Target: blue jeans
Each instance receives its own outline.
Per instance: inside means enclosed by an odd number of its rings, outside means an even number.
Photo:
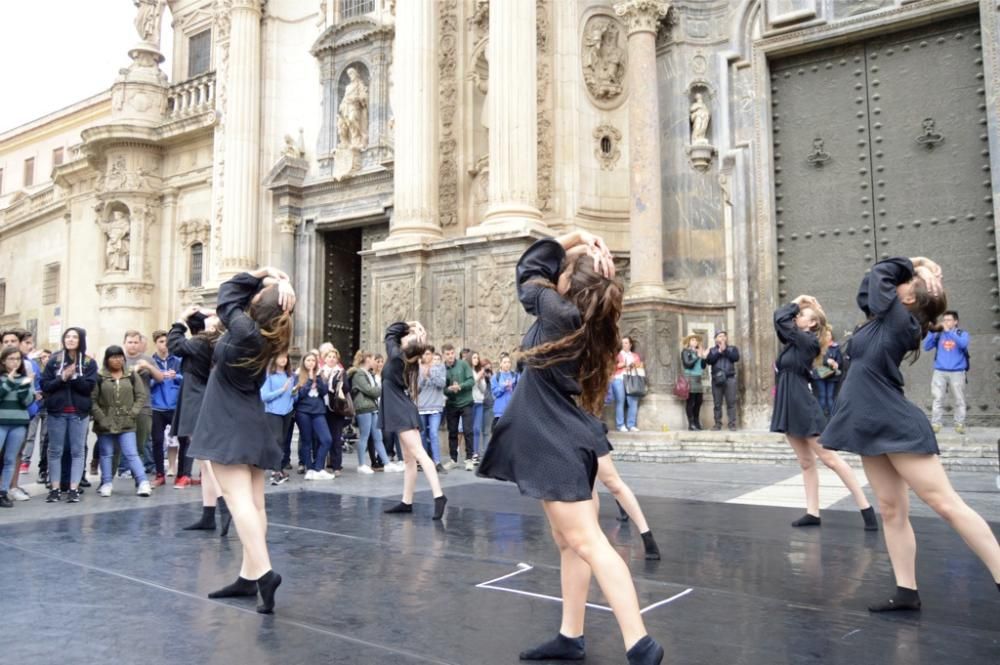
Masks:
[[[3,470],[0,479],[0,491],[5,492],[9,490],[13,475],[17,467],[16,462],[26,435],[27,425],[0,425],[0,448],[3,458]]]
[[[473,430],[474,434],[473,441],[473,451],[475,455],[479,455],[481,451],[481,445],[483,425],[484,407],[482,402],[473,404]]]
[[[440,412],[425,414],[421,414],[422,426],[421,433],[424,447],[435,463],[440,464],[440,442],[439,433],[442,416],[442,412]]]
[[[372,412],[356,414],[358,428],[358,438],[357,453],[360,467],[368,463],[367,454],[369,436],[374,439],[376,453],[384,465],[390,462],[389,457],[384,446],[382,433],[378,426],[378,412]]]
[[[59,413],[49,413],[48,420],[49,439],[48,458],[49,477],[53,483],[53,488],[57,488],[62,476],[62,460],[64,450],[69,450],[71,455],[70,482],[71,488],[75,488],[82,476],[84,468],[85,447],[89,417],[81,417],[75,414]]]
[[[814,382],[817,390],[817,398],[823,411],[828,414],[832,413],[835,403],[834,396],[837,384],[833,381],[819,379]]]
[[[625,395],[624,380],[620,377],[614,379],[612,383],[612,390],[615,402],[616,424],[616,428],[620,429],[624,426],[631,428],[636,426],[639,397]],[[627,421],[626,418],[626,405],[627,407]]]
[[[295,417],[300,436],[299,453],[299,462],[305,466],[306,470],[320,470],[325,467],[326,459],[332,447],[332,439],[325,414],[309,414],[297,412]]]
[[[116,444],[120,449],[123,461],[131,472],[136,485],[147,481],[144,465],[139,455],[136,439],[136,434],[133,430],[128,432],[99,434],[97,445],[100,459],[101,485],[112,483],[114,476],[112,467]]]

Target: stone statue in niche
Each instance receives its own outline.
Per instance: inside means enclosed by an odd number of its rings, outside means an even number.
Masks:
[[[344,96],[338,108],[338,117],[337,121],[339,145],[361,151],[368,147],[368,90],[357,70],[353,67],[348,67],[347,72],[349,82],[345,89]]]
[[[620,45],[621,31],[617,22],[610,18],[602,17],[593,20],[584,35],[584,79],[590,93],[599,101],[611,101],[620,95],[624,88],[626,69],[626,52]]]
[[[161,17],[165,6],[165,0],[132,0],[137,8],[137,13],[134,22],[135,27],[142,41],[159,47]]]
[[[101,223],[101,227],[106,237],[105,253],[106,257],[106,272],[125,272],[129,271],[130,236],[131,220],[129,215],[121,210],[115,210],[109,220]]]
[[[705,101],[702,93],[696,93],[690,108],[691,136],[691,144],[693,145],[709,143],[707,136],[708,129],[711,117],[711,112]]]

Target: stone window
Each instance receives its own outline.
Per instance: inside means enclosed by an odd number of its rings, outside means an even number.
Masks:
[[[194,78],[209,71],[211,64],[211,29],[208,29],[191,36],[188,41],[188,78]]]
[[[0,280],[0,315],[5,314],[6,296],[6,284],[5,280]]]
[[[34,157],[25,159],[24,163],[23,186],[25,188],[32,186],[34,183]]]
[[[54,263],[44,266],[44,273],[42,295],[42,305],[53,305],[57,304],[59,297],[60,267],[60,263]]]
[[[340,0],[340,20],[344,20],[370,13],[375,11],[375,0]]]
[[[58,166],[62,164],[64,160],[64,148],[60,147],[53,150],[52,157],[52,161],[53,167]]]
[[[203,286],[204,247],[202,243],[197,242],[191,245],[190,251],[189,287],[196,288]]]

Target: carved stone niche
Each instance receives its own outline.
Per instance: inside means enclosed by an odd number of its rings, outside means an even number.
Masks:
[[[614,170],[620,158],[621,154],[620,145],[621,145],[622,133],[616,128],[608,123],[603,123],[594,129],[592,135],[595,141],[594,154],[600,164],[602,169],[609,171]]]
[[[582,35],[581,56],[584,83],[591,100],[598,108],[609,109],[618,107],[624,99],[627,80],[627,61],[626,30],[619,20],[610,14],[598,13],[590,16],[585,23]]]
[[[695,169],[703,172],[708,170],[717,150],[710,140],[711,136],[712,103],[713,93],[711,86],[707,82],[699,80],[688,86],[689,110],[690,143],[686,150],[692,165]]]

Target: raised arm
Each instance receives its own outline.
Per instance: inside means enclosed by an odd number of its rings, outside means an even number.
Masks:
[[[409,324],[405,322],[397,322],[390,325],[386,330],[384,338],[387,356],[387,360],[400,355],[402,351],[401,344],[401,340],[408,334],[409,328]]]
[[[876,263],[868,274],[864,277],[860,286],[857,298],[857,304],[867,315],[881,318],[890,311],[898,299],[896,287],[913,279],[914,275],[914,268],[910,259],[901,257],[894,257]]]

